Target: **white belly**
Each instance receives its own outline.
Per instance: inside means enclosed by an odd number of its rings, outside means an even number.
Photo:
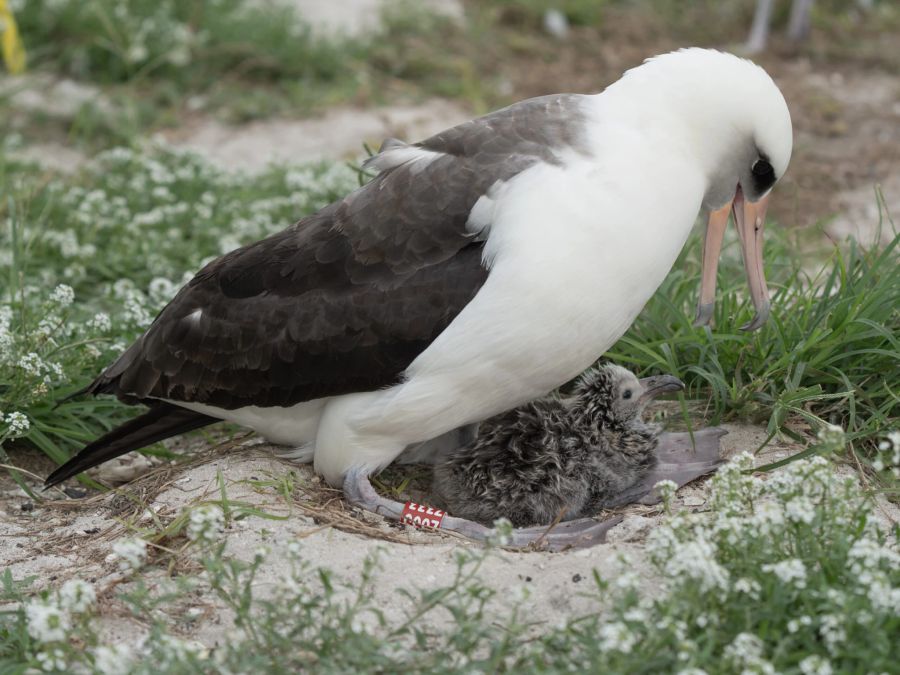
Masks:
[[[509,184],[509,193],[501,197],[485,252],[494,259],[487,284],[455,320],[407,369],[408,381],[367,400],[352,421],[382,434],[404,436],[410,441],[423,440],[489,416],[541,396],[585,370],[623,335],[667,274],[682,247],[697,214],[702,189],[676,192],[664,185],[650,192],[643,186],[620,184],[587,163],[579,169],[545,166],[525,172]]]
[[[249,406],[232,410],[196,403],[170,400],[169,403],[180,406],[252,429],[273,443],[294,447],[302,446],[314,442],[318,428],[320,417],[330,398],[323,398],[300,403],[287,407],[267,407]]]

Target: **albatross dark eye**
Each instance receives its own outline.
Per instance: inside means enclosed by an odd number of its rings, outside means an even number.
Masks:
[[[760,158],[751,166],[752,177],[756,193],[761,194],[767,190],[775,183],[776,179],[774,169],[769,161],[764,158]]]
[[[623,399],[630,399],[632,396],[632,392],[629,388],[629,390],[625,390],[625,391],[622,396]]]

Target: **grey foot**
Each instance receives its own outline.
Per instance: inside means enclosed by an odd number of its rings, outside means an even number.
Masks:
[[[406,505],[380,496],[373,488],[364,470],[351,469],[345,477],[343,488],[346,499],[353,505],[395,521],[412,523],[418,513],[418,526],[454,533],[476,541],[484,542],[495,537],[496,531],[473,521],[447,515],[442,511],[425,507],[411,514]],[[560,551],[567,549],[585,548],[605,542],[607,532],[621,521],[622,516],[602,521],[584,519],[562,522],[554,526],[514,529],[508,546],[518,548],[530,547],[537,550]]]
[[[657,452],[659,463],[646,478],[623,492],[612,502],[607,504],[608,507],[616,507],[634,503],[639,503],[651,505],[659,503],[661,499],[654,487],[659,481],[670,480],[676,483],[679,488],[700,477],[713,473],[723,462],[719,455],[720,439],[728,432],[716,426],[693,432],[693,445],[690,433],[665,433],[661,435]]]

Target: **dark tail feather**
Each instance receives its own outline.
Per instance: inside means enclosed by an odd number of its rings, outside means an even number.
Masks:
[[[80,397],[90,392],[94,386],[95,382],[88,385],[56,401],[54,405],[54,410],[64,403],[76,398]]]
[[[212,424],[222,420],[169,404],[163,403],[153,407],[145,413],[123,424],[85,446],[72,458],[49,475],[45,482],[45,487],[51,487],[73,476],[97,465],[133,450],[142,448],[164,439]]]

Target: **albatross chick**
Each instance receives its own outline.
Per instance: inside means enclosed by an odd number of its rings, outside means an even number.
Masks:
[[[484,421],[473,444],[454,451],[434,469],[434,490],[451,514],[487,524],[504,515],[516,526],[547,525],[560,518],[566,520],[589,515],[621,503],[623,492],[648,476],[658,462],[656,452],[662,427],[642,421],[642,412],[657,395],[684,389],[679,379],[667,375],[639,380],[631,371],[610,363],[591,370],[581,377],[570,401],[548,396]]]

